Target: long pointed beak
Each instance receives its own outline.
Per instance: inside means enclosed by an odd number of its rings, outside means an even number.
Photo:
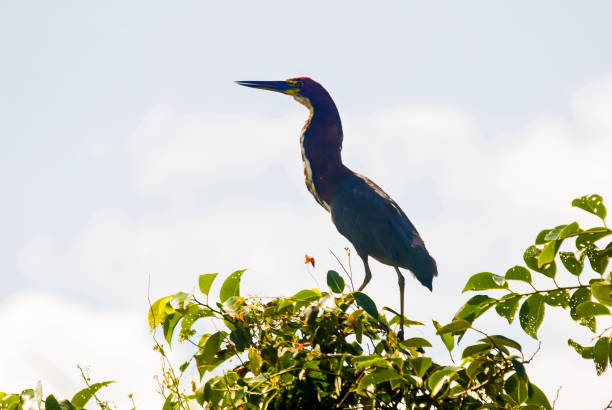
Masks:
[[[237,84],[248,87],[261,89],[278,92],[285,94],[295,94],[299,89],[295,85],[285,81],[235,81]]]

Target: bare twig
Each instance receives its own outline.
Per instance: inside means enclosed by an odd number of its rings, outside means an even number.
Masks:
[[[562,386],[559,386],[556,392],[555,399],[553,400],[552,409],[554,410],[559,397],[560,391],[562,388]]]
[[[541,347],[541,342],[539,342],[537,348],[532,355],[528,360],[524,361],[524,363],[530,363],[534,358],[539,351],[540,351]]]

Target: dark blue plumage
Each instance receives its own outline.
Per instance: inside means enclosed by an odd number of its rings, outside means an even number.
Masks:
[[[362,291],[371,279],[368,256],[395,268],[400,288],[401,328],[399,336],[403,338],[404,280],[399,268],[409,269],[421,283],[431,290],[433,277],[437,275],[436,263],[426,250],[424,243],[414,226],[401,209],[382,189],[366,177],[352,171],[342,163],[341,156],[343,135],[341,122],[338,111],[330,95],[320,84],[305,76],[282,81],[240,81],[240,85],[280,92],[290,95],[309,109],[310,115],[303,129],[300,140],[306,184],[316,201],[331,213],[332,220],[340,233],[353,244],[365,267],[365,279],[358,291]]]

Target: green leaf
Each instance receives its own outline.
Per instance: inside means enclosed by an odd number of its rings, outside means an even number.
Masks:
[[[610,315],[610,310],[605,306],[600,303],[592,301],[586,301],[579,304],[576,308],[576,315],[580,318],[595,316],[600,315]]]
[[[462,293],[467,291],[474,290],[501,289],[507,289],[508,285],[504,277],[494,274],[490,272],[481,272],[471,276],[467,283],[462,291]]]
[[[455,315],[455,319],[462,319],[467,321],[471,323],[477,318],[485,312],[497,302],[497,300],[486,295],[475,295],[466,302],[459,310]]]
[[[568,225],[561,225],[552,230],[545,236],[545,240],[548,241],[562,239],[578,234],[580,231],[579,226],[577,222],[573,222]]]
[[[436,334],[439,335],[445,333],[452,333],[461,331],[467,329],[471,327],[471,323],[462,319],[458,319],[436,330]]]
[[[532,245],[526,249],[523,258],[527,266],[531,269],[537,272],[541,273],[550,278],[554,278],[556,273],[556,266],[554,260],[547,265],[543,266],[538,265],[538,261],[539,257],[542,251],[534,245]]]
[[[99,389],[112,383],[115,381],[104,381],[106,382],[95,383],[81,390],[75,394],[71,400],[71,404],[77,408],[83,408]]]
[[[172,296],[167,296],[156,301],[151,305],[148,314],[148,322],[151,330],[155,328],[159,324],[163,323],[167,314],[167,310],[166,308]],[[172,308],[170,313],[174,313]]]
[[[431,358],[422,356],[420,357],[412,358],[410,359],[410,363],[413,368],[418,376],[422,378],[427,370],[428,369],[430,368],[433,362]]]
[[[506,380],[504,387],[509,396],[514,400],[516,404],[521,404],[527,401],[528,397],[528,385],[525,381],[521,379],[517,373],[515,373]]]
[[[509,324],[512,324],[520,301],[523,296],[513,293],[511,293],[501,298],[499,302],[496,304],[495,309],[498,314],[499,315],[506,318]]]
[[[564,308],[569,307],[570,295],[567,289],[557,289],[549,292],[545,294],[545,303],[551,306],[559,306]]]
[[[222,303],[228,299],[233,296],[239,296],[240,279],[241,279],[242,274],[247,270],[246,269],[238,270],[229,275],[222,284],[219,295],[220,301]]]
[[[205,343],[202,349],[202,355],[205,363],[214,363],[217,353],[219,352],[222,341],[224,340],[226,335],[225,332],[218,331],[207,338]]]
[[[552,230],[553,229],[546,229],[541,231],[540,231],[535,240],[535,244],[537,245],[541,245],[546,243],[547,242],[546,237]]]
[[[612,285],[609,283],[601,281],[603,282],[596,282],[591,285],[591,289],[593,297],[603,304],[608,306],[612,306]]]
[[[184,292],[178,292],[172,296],[169,302],[170,306],[174,309],[185,309],[189,302],[193,301],[193,294]]]
[[[515,359],[511,360],[512,365],[516,372],[516,373],[520,379],[526,382],[528,382],[528,378],[523,363]]]
[[[606,209],[603,203],[603,199],[600,195],[594,194],[586,197],[586,195],[579,198],[574,199],[571,205],[582,209],[601,218],[602,220],[606,218]]]
[[[573,252],[560,252],[559,254],[562,263],[567,270],[574,275],[579,276],[583,269],[583,263],[584,257],[583,255],[579,261]]]
[[[569,308],[570,306],[570,315],[573,320],[579,320],[580,318],[576,311],[577,306],[586,301],[591,300],[591,293],[589,288],[585,287],[584,288],[580,288],[575,291],[570,299]]]
[[[597,375],[601,375],[606,369],[608,364],[608,358],[610,354],[610,337],[601,337],[595,344],[593,348],[593,358],[595,363]]]
[[[168,344],[171,345],[172,338],[173,334],[175,328],[182,316],[177,312],[166,316],[163,325],[163,330],[164,336]]]
[[[412,347],[432,347],[431,343],[427,340],[423,338],[418,337],[414,337],[408,339],[401,342],[400,345],[405,348]]]
[[[604,237],[612,234],[612,230],[610,230],[604,227],[599,227],[586,230],[579,234],[576,239],[576,245],[577,249],[581,250],[593,244]]]
[[[562,240],[554,240],[547,243],[543,248],[539,256],[538,257],[537,264],[540,269],[554,261],[557,252],[561,244]]]
[[[353,293],[353,295],[358,306],[359,306],[374,318],[378,319],[378,311],[374,302],[370,297],[363,293],[358,291]]]
[[[505,275],[505,280],[517,280],[532,284],[532,278],[529,270],[522,266],[516,265],[508,270]]]
[[[430,375],[427,381],[427,383],[432,392],[432,397],[436,394],[442,386],[445,381],[450,381],[453,377],[461,368],[452,366],[446,366],[438,370],[437,370]]]
[[[586,254],[589,260],[591,266],[594,271],[598,273],[603,274],[607,266],[609,261],[609,257],[607,256],[605,251],[597,250],[594,245],[590,245],[586,247]]]
[[[49,395],[45,400],[45,409],[48,410],[62,410],[59,403],[56,398],[52,395]]]
[[[545,309],[544,296],[540,294],[533,294],[524,301],[519,312],[519,319],[521,326],[526,333],[537,340],[537,331],[543,320]]]
[[[206,274],[203,274],[199,276],[198,281],[200,292],[207,296],[209,295],[209,292],[213,282],[217,276],[219,274],[217,273],[210,273]]]
[[[505,346],[513,348],[521,352],[521,345],[517,342],[513,340],[502,335],[491,335],[482,339],[478,340],[496,347]]]
[[[360,381],[357,387],[357,393],[364,394],[366,389],[371,385],[376,385],[381,383],[390,381],[396,379],[401,379],[401,375],[396,372],[395,370],[382,368],[378,368],[370,373],[364,376]]]
[[[535,385],[529,382],[528,390],[529,394],[529,398],[525,403],[538,405],[542,407],[546,410],[552,410],[552,407],[548,399],[544,393]]]
[[[454,347],[454,336],[450,333],[444,333],[440,334],[440,336],[445,346],[449,352],[453,352],[452,351]],[[438,330],[442,327],[437,321],[433,320],[432,320],[434,327]]]
[[[345,287],[345,283],[343,279],[336,271],[330,270],[329,270],[327,274],[327,283],[331,290],[335,293],[341,294],[343,291]]]
[[[464,359],[468,357],[479,356],[483,356],[489,353],[492,348],[492,345],[487,343],[477,344],[468,346],[463,350],[461,358]]]

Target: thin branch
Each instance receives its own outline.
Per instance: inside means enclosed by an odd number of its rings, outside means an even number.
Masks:
[[[554,410],[559,397],[560,391],[562,388],[562,386],[559,386],[556,392],[555,399],[553,401],[552,410]]]
[[[330,252],[339,264],[348,277],[351,284],[351,290],[354,291],[354,288],[352,280],[352,276],[339,259],[331,249],[329,249]]]
[[[537,348],[532,355],[528,360],[524,361],[524,363],[530,363],[534,358],[539,351],[540,351],[541,347],[541,342],[539,342]]]

